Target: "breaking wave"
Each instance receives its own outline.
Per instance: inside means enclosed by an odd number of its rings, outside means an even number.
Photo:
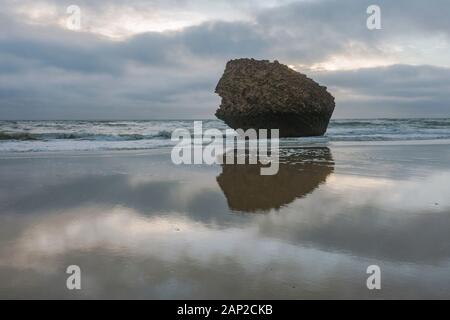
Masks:
[[[151,121],[0,121],[0,152],[64,151],[93,150],[130,150],[153,149],[171,146],[176,143],[170,140],[173,130],[181,128],[189,130],[192,137],[193,125],[193,120],[155,120]],[[340,141],[344,142],[379,141],[439,140],[450,139],[450,119],[353,119],[349,120],[332,120],[325,136],[308,138],[291,138],[281,139],[280,145],[302,145]],[[203,130],[216,128],[223,131],[228,128],[221,120],[205,120],[203,124]]]
[[[135,140],[158,139],[171,139],[171,132],[163,130],[155,134],[144,135],[142,134],[109,134],[111,135],[103,134],[79,133],[38,133],[20,132],[16,132],[0,131],[0,140],[31,141],[42,140],[40,141],[57,140],[79,140],[102,141],[131,141]]]

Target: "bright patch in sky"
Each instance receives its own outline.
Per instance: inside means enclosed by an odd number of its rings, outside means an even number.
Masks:
[[[93,33],[116,40],[124,39],[137,34],[147,32],[159,32],[180,30],[186,27],[197,25],[207,21],[217,20],[230,22],[235,21],[251,21],[251,15],[246,9],[242,10],[228,3],[219,1],[205,6],[201,5],[202,1],[190,5],[167,7],[148,4],[135,7],[127,5],[105,5],[100,8],[92,8],[80,5],[81,17],[81,27],[80,31]],[[44,25],[52,25],[67,29],[67,20],[69,16],[66,11],[67,6],[44,2],[35,2],[22,5],[19,4],[13,7],[13,12],[19,16],[25,23]]]
[[[175,13],[165,12],[151,12],[147,11],[141,12],[136,12],[136,9],[118,10],[114,9],[96,19],[89,18],[86,30],[82,25],[82,30],[84,30],[97,34],[115,39],[121,39],[141,33],[148,32],[158,32],[179,30],[192,25],[199,24],[207,20],[200,14],[192,12],[179,12]]]

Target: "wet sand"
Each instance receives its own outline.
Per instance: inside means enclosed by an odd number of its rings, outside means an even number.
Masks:
[[[27,154],[0,154],[0,298],[59,298],[63,299],[102,298],[175,299],[263,299],[295,299],[450,298],[450,143],[433,144],[415,143],[336,144],[286,149],[277,176],[260,176],[256,165],[175,166],[170,162],[170,150],[138,152]],[[82,290],[69,292],[66,287],[66,267],[77,264],[82,269]],[[379,265],[382,273],[382,289],[369,291],[366,286],[367,266]]]

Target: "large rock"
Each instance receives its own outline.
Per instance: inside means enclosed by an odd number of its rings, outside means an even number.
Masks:
[[[272,63],[266,60],[259,61],[252,59],[236,59],[228,62],[225,71],[216,88],[216,93],[222,97],[222,102],[215,115],[235,130],[239,128],[246,130],[250,128],[259,129],[280,129],[280,137],[320,136],[325,133],[335,106],[334,98],[326,89],[304,75],[276,61]]]

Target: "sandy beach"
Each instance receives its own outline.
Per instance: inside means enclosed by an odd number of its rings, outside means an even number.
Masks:
[[[5,298],[82,298],[223,299],[396,298],[450,298],[450,162],[450,144],[447,140],[433,144],[424,141],[415,143],[327,143],[287,149],[282,158],[279,173],[273,177],[255,174],[256,166],[236,165],[174,165],[170,160],[170,149],[139,151],[30,153],[2,153],[0,160],[0,297]],[[82,290],[70,291],[66,288],[66,267],[73,264],[80,266],[82,273]],[[369,291],[366,286],[368,265],[379,265],[382,271],[382,290]]]
[[[263,0],[259,1],[138,0],[114,1],[0,0],[0,283],[0,300],[146,300],[146,314],[180,319],[247,318],[285,318],[304,314],[304,300],[450,300],[450,1]]]

